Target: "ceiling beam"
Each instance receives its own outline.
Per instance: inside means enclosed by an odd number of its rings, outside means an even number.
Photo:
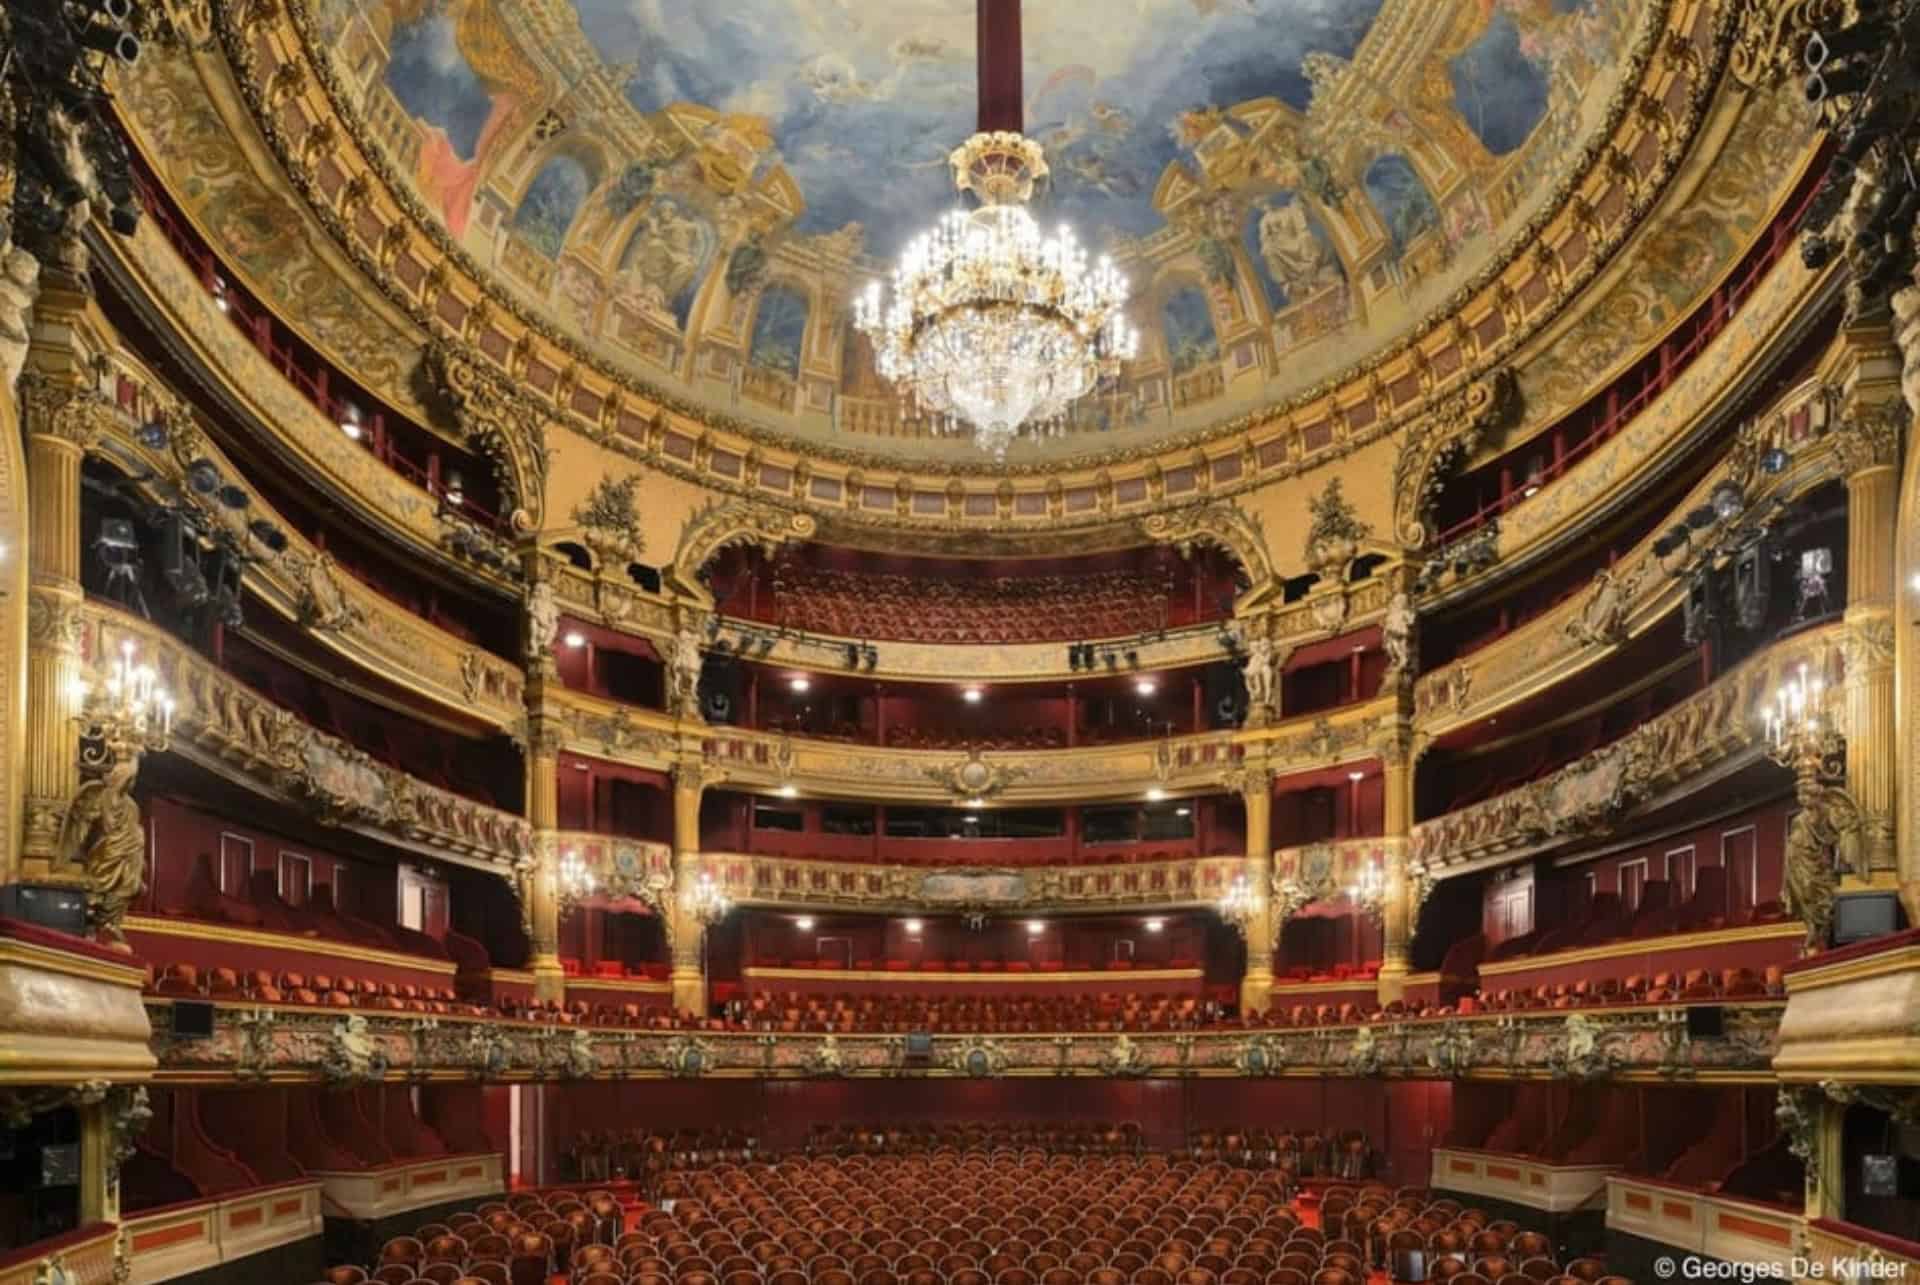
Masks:
[[[1022,131],[1024,126],[1022,75],[1021,0],[977,0],[978,131]]]

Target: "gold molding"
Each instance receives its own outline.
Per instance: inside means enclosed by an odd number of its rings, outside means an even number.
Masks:
[[[1731,944],[1788,939],[1801,940],[1805,935],[1805,925],[1796,920],[1647,938],[1632,938],[1600,945],[1506,961],[1480,964],[1479,973],[1482,978],[1495,978],[1536,969],[1590,963],[1648,953],[1699,949]]]
[[[127,918],[126,930],[176,938],[213,941],[278,950],[298,951],[395,968],[431,973],[451,980],[458,971],[457,964],[327,938],[296,936],[213,922],[135,915]]]
[[[1203,980],[1206,972],[1202,968],[1180,969],[1096,970],[1061,972],[1007,972],[1003,969],[989,972],[926,972],[918,970],[841,970],[781,968],[749,966],[742,969],[742,976],[749,979],[788,980],[824,979],[839,982],[911,982],[992,984],[1083,983],[1104,980],[1135,982]]]
[[[132,962],[132,956],[128,956],[129,963],[119,964],[92,955],[66,951],[10,937],[0,937],[0,965],[15,965],[39,972],[56,974],[138,990],[143,986],[146,976],[146,966]]]
[[[1728,42],[1707,6],[1676,2],[1631,53],[1617,101],[1610,104],[1605,132],[1612,135],[1610,147],[1596,140],[1586,156],[1587,166],[1563,182],[1564,194],[1536,219],[1487,272],[1487,292],[1497,285],[1518,315],[1532,311],[1555,316],[1599,263],[1610,262],[1683,162],[1687,144],[1695,135],[1714,98],[1710,91]],[[295,14],[249,11],[237,22],[223,12],[217,21],[240,74],[235,77],[258,110],[272,97],[279,108],[262,130],[288,174],[320,218],[341,236],[342,249],[369,271],[380,266],[380,258],[368,245],[385,245],[393,228],[402,229],[395,248],[426,249],[426,254],[444,256],[431,277],[433,301],[450,300],[455,311],[468,314],[457,328],[464,332],[477,308],[468,298],[487,299],[475,281],[446,269],[445,257],[456,250],[434,238],[431,228],[408,230],[397,215],[382,228],[382,217],[397,209],[412,210],[407,194],[372,148],[363,149],[356,166],[348,163],[347,133],[336,126],[337,87],[312,51],[311,32],[292,30],[302,26],[304,6],[294,5]],[[1436,356],[1443,356],[1455,338],[1445,308],[1368,366],[1360,400],[1392,403],[1394,389],[1418,384],[1425,398]],[[692,408],[637,398],[630,415],[625,393],[612,430],[597,418],[586,432],[595,438],[625,435],[624,420],[635,422],[651,463],[674,470],[653,453],[659,436],[668,426],[744,458],[741,445],[708,432],[734,433],[737,428]],[[568,390],[593,402],[601,391],[583,382],[579,372],[593,363],[561,343],[550,353],[542,353],[543,369],[563,372]],[[322,134],[330,141],[340,180],[331,194],[322,191],[313,179],[315,156],[297,127],[303,120],[314,121],[305,134]],[[1525,253],[1530,234],[1540,238],[1539,244],[1569,246],[1577,235],[1590,252],[1570,270],[1554,259],[1558,274]],[[1206,440],[1231,437],[1255,427],[1279,423],[1283,442],[1297,434],[1295,419],[1276,407],[1214,429]],[[1505,280],[1508,267],[1520,262],[1536,277],[1575,276],[1546,291],[1533,307],[1519,301],[1538,293]],[[508,351],[522,351],[513,341],[512,320],[520,311],[511,300],[495,300],[483,308],[489,319],[507,323],[507,329],[486,332],[505,339]],[[1482,350],[1473,343],[1472,361],[1459,364],[1465,379],[1473,378],[1473,361],[1498,361],[1512,334]],[[383,306],[419,315],[422,302],[387,280],[390,295]],[[349,236],[338,211],[350,193],[358,223],[373,225]],[[1188,436],[1167,448],[1174,463],[1184,463],[1198,437]],[[1665,140],[1642,169],[1640,140],[1651,133]],[[1338,432],[1328,455],[1336,458],[1353,450],[1355,438]],[[1333,411],[1328,423],[1345,423],[1341,409],[1356,400],[1350,396],[1325,399]],[[1685,107],[1671,114],[1665,105],[1675,85],[1684,85]],[[1594,214],[1618,196],[1620,211],[1601,228]],[[247,66],[263,48],[281,60],[272,68]],[[267,79],[293,87],[284,96],[268,96],[259,83]],[[800,455],[833,458],[840,454],[808,444],[799,447]],[[313,69],[291,79],[277,74],[288,66]],[[850,452],[846,462],[857,466],[867,461],[864,453]],[[1379,432],[1391,431],[1396,420],[1375,421]],[[537,328],[526,318],[522,339],[530,339]],[[1229,453],[1241,452],[1252,443],[1228,443]],[[1051,462],[1035,472],[1057,473],[1062,466]],[[1419,414],[1412,403],[1391,410]],[[719,478],[701,476],[703,485],[718,486]],[[1165,454],[1160,447],[1127,455]],[[1451,380],[1432,390],[1438,394],[1453,386]],[[1467,302],[1453,316],[1476,310]],[[737,426],[744,443],[748,435],[744,426]],[[778,444],[793,445],[783,434]]]
[[[1789,997],[1822,989],[1911,972],[1920,972],[1920,944],[1912,944],[1826,965],[1814,962],[1803,965],[1786,974],[1785,981]]]

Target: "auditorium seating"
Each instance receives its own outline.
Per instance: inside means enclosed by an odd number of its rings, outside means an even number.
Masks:
[[[1166,626],[1170,586],[1165,578],[1115,570],[1091,571],[1074,575],[934,579],[905,575],[819,569],[787,564],[777,569],[774,581],[776,622],[785,627],[866,639],[951,643],[1061,642],[1147,633]]]
[[[466,1285],[545,1285],[555,1275],[577,1285],[1362,1285],[1375,1279],[1455,1285],[1632,1285],[1594,1257],[1572,1257],[1562,1266],[1549,1236],[1417,1188],[1392,1189],[1367,1179],[1369,1142],[1357,1131],[1299,1133],[1260,1126],[1196,1128],[1173,1155],[1148,1152],[1138,1125],[1074,1121],[999,1121],[990,1123],[815,1124],[796,1151],[776,1157],[739,1129],[582,1133],[568,1154],[577,1169],[659,1203],[657,1207],[604,1188],[517,1193],[388,1239],[371,1268],[333,1267],[322,1285]]]

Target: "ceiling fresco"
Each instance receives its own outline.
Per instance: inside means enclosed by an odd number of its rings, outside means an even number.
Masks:
[[[972,0],[732,0],[320,0],[321,36],[367,133],[445,230],[504,285],[597,352],[665,391],[796,436],[918,456],[966,451],[907,422],[847,320],[851,295],[954,199],[945,156],[973,130],[975,48]],[[1024,9],[1026,130],[1046,146],[1053,176],[1034,200],[1041,222],[1069,221],[1085,242],[1113,252],[1133,279],[1141,358],[1079,407],[1078,433],[1022,451],[1075,453],[1200,429],[1328,379],[1403,336],[1490,262],[1546,198],[1605,115],[1625,58],[1657,5],[1632,0],[1031,0]]]

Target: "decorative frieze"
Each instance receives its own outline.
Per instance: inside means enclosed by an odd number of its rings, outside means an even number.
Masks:
[[[220,1079],[235,1075],[341,1084],[426,1078],[499,1080],[727,1076],[1114,1076],[1306,1076],[1683,1080],[1710,1074],[1764,1074],[1774,1046],[1781,1006],[1767,1002],[1726,1006],[1723,1035],[1688,1036],[1685,1009],[1644,1006],[1247,1030],[1234,1029],[1116,1034],[1063,1032],[1029,1035],[935,1034],[929,1061],[908,1064],[903,1037],[883,1034],[806,1035],[751,1032],[664,1032],[390,1014],[353,1015],[347,1037],[336,1012],[218,1006],[212,1039],[184,1040],[157,1034],[155,1050],[170,1079]],[[155,1031],[168,1031],[165,1000],[153,1000]]]

